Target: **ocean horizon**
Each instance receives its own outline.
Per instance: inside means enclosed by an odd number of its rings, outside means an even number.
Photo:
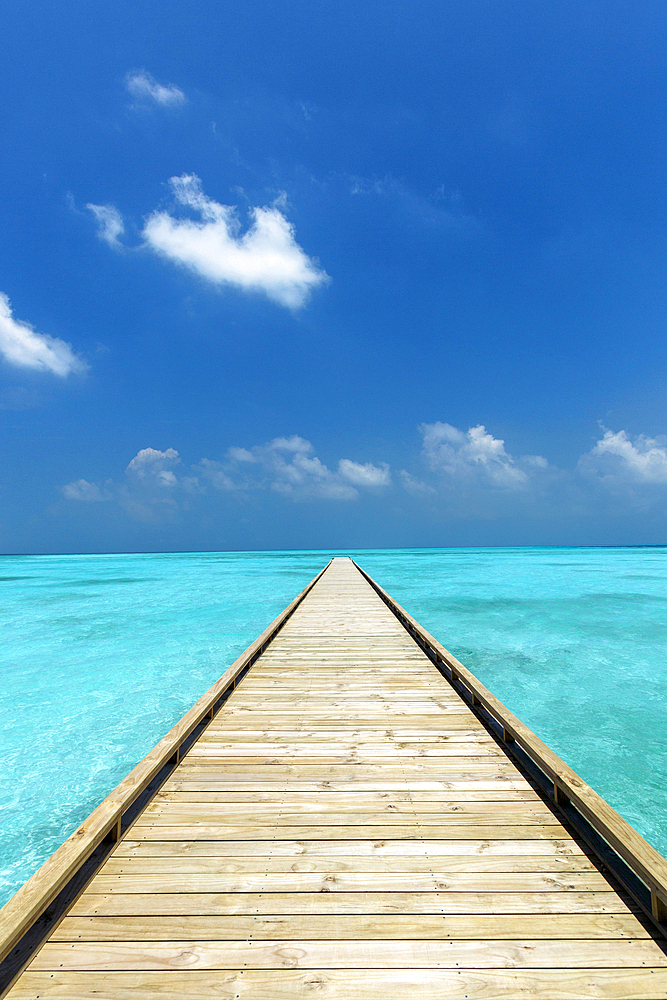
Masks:
[[[667,546],[569,546],[401,549],[4,555],[0,557],[3,628],[0,751],[0,905],[19,887],[334,555],[349,554],[379,583],[662,853],[667,853],[667,795],[662,778],[667,762]]]

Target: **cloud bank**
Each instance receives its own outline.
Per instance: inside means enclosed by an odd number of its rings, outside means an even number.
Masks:
[[[307,440],[297,435],[289,437],[279,437],[266,444],[248,449],[236,447],[228,448],[225,462],[215,462],[205,459],[200,463],[203,476],[216,488],[226,490],[268,489],[298,502],[322,499],[347,501],[359,499],[358,487],[382,487],[390,484],[390,471],[387,465],[360,464],[348,459],[341,459],[335,472],[330,469],[315,455],[313,445]]]
[[[162,85],[146,70],[129,72],[125,79],[125,85],[127,90],[136,100],[145,104],[156,104],[163,107],[170,108],[181,106],[188,100],[182,90],[172,84]]]
[[[198,219],[176,217],[165,211],[155,211],[148,217],[143,232],[146,244],[162,257],[187,269],[217,286],[233,286],[248,292],[261,292],[280,305],[295,309],[302,307],[314,289],[328,280],[328,276],[304,251],[296,241],[294,228],[276,205],[250,208],[251,224],[244,233],[235,208],[221,204],[207,197],[203,192],[200,179],[192,173],[169,179],[177,204],[197,214]]]
[[[63,377],[85,370],[85,363],[74,354],[71,345],[57,338],[44,334],[37,333],[29,323],[14,319],[9,298],[5,294],[0,292],[0,351],[6,362],[16,367],[51,373]]]
[[[280,500],[298,504],[363,503],[364,497],[387,498],[387,512],[396,511],[405,519],[416,505],[440,523],[453,519],[484,521],[523,518],[538,522],[547,518],[574,519],[624,516],[638,508],[663,510],[667,499],[667,439],[604,429],[602,435],[573,469],[558,469],[540,455],[512,456],[503,442],[479,423],[466,431],[440,421],[421,425],[422,449],[413,456],[413,471],[399,470],[395,484],[387,462],[359,462],[343,457],[330,467],[316,455],[312,442],[298,435],[277,437],[259,446],[229,446],[220,459],[203,458],[187,468],[175,448],[143,448],[128,462],[123,479],[96,484],[82,477],[60,488],[64,499],[81,504],[111,503],[123,509],[132,519],[157,524],[176,519],[207,495],[209,504],[226,495],[230,503],[267,511]]]
[[[184,474],[179,453],[170,447],[163,450],[147,447],[140,450],[127,464],[124,480],[115,483],[111,480],[101,484],[78,479],[61,487],[61,494],[66,500],[84,503],[111,501],[125,510],[134,519],[150,524],[173,520],[179,510],[189,507],[194,497],[212,491],[241,495],[263,491],[278,495],[297,503],[320,501],[354,501],[360,498],[359,488],[374,490],[387,486],[392,482],[387,464],[357,463],[345,458],[338,462],[338,471],[333,471],[316,456],[312,444],[297,434],[290,437],[279,437],[266,444],[249,448],[231,446],[222,461],[204,458],[190,469],[191,474]]]

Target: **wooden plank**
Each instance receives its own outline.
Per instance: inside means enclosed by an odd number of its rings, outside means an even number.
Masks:
[[[409,970],[308,970],[201,972],[197,970],[160,972],[96,972],[92,973],[34,972],[25,975],[9,994],[10,1000],[58,999],[79,1000],[136,1000],[141,997],[180,1000],[185,996],[194,1000],[297,1000],[318,994],[330,1000],[406,1000],[462,1000],[473,997],[477,1000],[524,1000],[528,997],[543,1000],[647,1000],[667,994],[667,971],[662,968],[626,969],[559,969],[556,976],[553,970],[431,970],[422,968]]]
[[[294,872],[218,873],[144,875],[125,872],[122,876],[98,874],[91,881],[89,891],[95,893],[193,893],[212,892],[229,893],[262,892],[344,893],[351,892],[498,892],[574,891],[583,892],[604,891],[610,887],[607,881],[599,872],[523,872],[518,874],[510,872],[436,872],[431,874],[376,872],[342,872],[331,874],[312,872]]]
[[[633,912],[636,907],[609,888],[605,891],[588,892],[584,891],[490,892],[357,892],[237,893],[187,892],[142,894],[118,892],[108,894],[87,890],[70,910],[74,916],[181,915],[251,914],[256,915],[307,914],[456,914],[465,915],[488,914],[504,915],[519,914],[612,914]]]
[[[503,826],[478,823],[472,826],[455,825],[422,827],[415,824],[405,825],[341,826],[331,825],[320,827],[309,825],[247,825],[160,825],[139,821],[132,826],[132,835],[134,840],[184,840],[195,839],[212,841],[225,840],[244,840],[252,839],[269,841],[278,840],[349,840],[357,838],[371,840],[421,840],[425,839],[474,841],[485,839],[533,840],[537,839],[560,840],[563,835],[563,828],[561,824],[543,825]]]
[[[267,803],[276,803],[288,800],[295,804],[305,803],[307,795],[312,806],[313,790],[324,808],[349,808],[360,793],[328,790],[316,787],[309,791],[285,790],[284,783],[274,783],[280,786],[277,790],[257,790],[257,783],[253,782],[253,791],[230,790],[222,789],[213,782],[213,789],[185,790],[182,782],[178,788],[169,788],[160,801],[173,802]],[[459,792],[447,791],[435,792],[415,791],[414,794],[429,797],[413,799],[413,811],[425,811],[428,804],[439,804],[502,801],[540,802],[540,796],[530,788],[497,787],[480,791],[470,789]],[[367,790],[364,795],[364,802],[386,803],[388,799],[392,803],[401,804],[411,802],[406,791],[389,792],[380,790]],[[340,804],[335,800],[340,797]]]
[[[446,876],[446,873],[479,873],[483,872],[524,873],[534,872],[549,873],[594,872],[598,870],[589,859],[581,856],[556,855],[546,856],[505,855],[470,857],[459,855],[445,855],[433,856],[426,854],[420,856],[399,855],[392,857],[339,856],[335,858],[255,856],[245,858],[212,856],[121,857],[114,855],[100,870],[100,876],[176,874],[180,875],[234,873],[304,872],[330,874],[345,872],[420,874],[431,873]]]
[[[91,941],[256,940],[294,939],[311,940],[451,939],[585,939],[649,938],[649,932],[633,914],[612,914],[450,915],[428,914],[329,914],[259,916],[255,915],[160,916],[88,917],[66,917],[53,934],[51,941],[67,942],[79,940]]]
[[[393,821],[406,822],[406,817],[418,816],[419,822],[432,824],[453,821],[469,824],[472,818],[480,818],[482,823],[550,823],[554,818],[551,811],[539,798],[526,802],[509,799],[484,801],[426,802],[419,803],[378,800],[360,796],[356,801],[338,804],[335,799],[307,801],[293,801],[287,794],[283,802],[261,802],[209,801],[203,800],[185,801],[179,792],[172,798],[164,798],[144,810],[144,820],[154,822],[214,822],[220,819],[234,820],[241,823],[247,818],[254,822],[273,822],[279,817],[286,823],[320,822],[319,817],[327,817],[322,822],[366,825]]]
[[[349,856],[370,858],[457,857],[467,858],[517,856],[550,858],[562,856],[588,857],[581,845],[572,839],[548,840],[441,841],[435,840],[397,840],[299,841],[275,840],[268,849],[265,841],[165,841],[161,842],[131,840],[128,836],[114,851],[113,858],[132,857],[186,856],[211,857],[266,857],[268,851],[271,857],[302,858],[335,858]]]
[[[349,970],[215,971],[123,972],[95,973],[32,972],[25,975],[9,994],[10,1000],[49,1000],[53,998],[74,1000],[135,1000],[142,997],[164,1000],[183,1000],[184,996],[197,1000],[293,1000],[312,996],[315,991],[328,1000],[406,1000],[462,1000],[473,997],[477,1000],[524,1000],[528,997],[550,1000],[642,1000],[663,996],[667,993],[667,971],[662,968],[626,969],[596,969],[559,969],[556,977],[553,970]]]
[[[96,942],[47,942],[30,966],[32,971],[107,971],[180,969],[187,960],[188,969],[285,969],[286,961],[291,969],[402,969],[455,968],[460,969],[545,968],[549,969],[651,967],[667,969],[667,957],[651,939],[641,939],[493,940],[446,939],[422,941],[409,940],[281,941],[236,941],[132,942],[118,941]]]

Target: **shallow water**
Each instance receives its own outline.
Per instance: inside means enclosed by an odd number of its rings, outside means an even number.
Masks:
[[[6,900],[323,566],[331,552],[273,552],[0,557],[2,644],[0,660],[0,903]],[[667,853],[667,793],[662,776],[667,764],[667,548],[580,549],[387,550],[352,553],[358,562],[663,853]]]

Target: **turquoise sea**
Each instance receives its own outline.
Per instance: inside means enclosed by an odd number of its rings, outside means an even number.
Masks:
[[[0,900],[2,904],[324,565],[332,551],[0,557],[2,647],[0,653]],[[502,549],[369,550],[349,553],[388,591],[656,846],[667,855],[667,562],[667,548],[506,548]]]

